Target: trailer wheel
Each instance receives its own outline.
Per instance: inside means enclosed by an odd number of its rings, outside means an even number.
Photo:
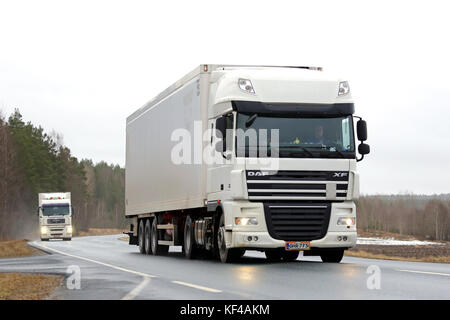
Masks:
[[[222,213],[219,223],[219,229],[217,233],[217,239],[219,255],[221,262],[226,263],[234,262],[238,260],[241,256],[241,254],[243,250],[238,248],[226,248],[225,232],[224,218],[224,214]]]
[[[344,254],[344,250],[340,249],[336,249],[322,254],[320,256],[323,262],[328,263],[339,263],[342,259]]]
[[[190,215],[188,215],[185,222],[184,235],[184,242],[183,246],[185,257],[188,259],[193,259],[197,257],[198,253],[198,249],[195,242],[194,234],[193,221]]]
[[[141,220],[139,223],[138,232],[138,240],[139,250],[141,254],[144,254],[145,252],[145,245],[144,240],[145,236],[144,231],[144,224],[145,220]]]
[[[145,254],[149,255],[150,254],[152,253],[152,246],[151,241],[152,243],[151,234],[151,229],[152,227],[150,223],[150,219],[146,219],[146,221],[144,231],[144,240]]]
[[[298,257],[299,255],[299,251],[284,251],[282,255],[283,262],[284,261],[289,262],[295,261]]]
[[[157,228],[158,223],[158,219],[157,216],[155,216],[152,223],[151,228],[151,250],[153,255],[165,255],[167,254],[169,250],[169,246],[165,245],[162,245],[158,244],[159,237],[158,234],[160,232]]]
[[[282,251],[280,250],[266,250],[265,253],[266,259],[271,262],[276,262],[281,261],[282,257]]]

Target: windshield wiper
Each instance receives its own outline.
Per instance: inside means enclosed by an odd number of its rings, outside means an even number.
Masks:
[[[250,127],[254,122],[258,116],[256,113],[254,114],[246,120],[245,124],[246,128]]]

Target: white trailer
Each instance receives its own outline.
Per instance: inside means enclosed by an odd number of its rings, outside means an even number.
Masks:
[[[73,209],[71,202],[71,192],[60,192],[58,193],[39,193],[39,202],[38,211],[40,235],[42,241],[47,241],[50,239],[62,239],[66,241],[71,241],[73,229],[72,225]]]
[[[170,245],[182,245],[187,258],[193,258],[205,249],[225,262],[237,259],[247,250],[263,250],[269,260],[295,260],[301,250],[306,255],[320,255],[325,262],[339,262],[345,250],[356,245],[356,210],[354,201],[359,195],[359,177],[355,165],[368,152],[366,124],[361,118],[357,124],[358,138],[361,142],[358,148],[361,157],[357,159],[354,134],[354,106],[348,82],[344,79],[322,72],[321,68],[298,67],[201,65],[127,118],[126,131],[126,213],[129,223],[130,244],[138,245],[141,253],[154,254],[166,254]],[[256,140],[252,140],[252,129],[256,134]]]

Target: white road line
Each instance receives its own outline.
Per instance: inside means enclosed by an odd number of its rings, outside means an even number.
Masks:
[[[157,278],[157,276],[152,275],[132,270],[127,269],[113,265],[87,258],[71,254],[52,248],[48,247],[44,245],[32,242],[37,246],[53,251],[60,254],[72,257],[94,263],[109,267],[118,270],[138,275],[144,277],[144,280],[135,288],[122,298],[123,300],[132,299],[136,297],[148,283],[151,280],[148,278]],[[221,293],[222,291],[220,290],[193,284],[180,281],[170,281],[173,283],[193,288],[214,293]]]
[[[122,298],[122,300],[132,300],[137,296],[139,295],[142,290],[143,290],[150,281],[150,278],[148,277],[144,277],[143,281],[135,288]]]
[[[172,281],[172,283],[173,283],[189,287],[214,293],[220,293],[223,291],[215,289],[202,286],[189,283],[178,281]]]
[[[428,272],[423,271],[409,270],[405,270],[397,269],[397,271],[406,272],[414,273],[427,274],[433,275],[448,276],[450,277],[450,274],[444,273]]]
[[[91,259],[63,252],[59,250],[48,247],[44,245],[38,244],[36,242],[32,242],[36,245],[55,252],[64,255],[72,257],[90,262],[98,264],[112,268],[118,270],[138,275],[144,277],[154,278],[156,276],[136,271],[127,269],[113,265],[105,263]]]

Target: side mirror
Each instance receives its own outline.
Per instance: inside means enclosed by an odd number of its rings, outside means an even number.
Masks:
[[[366,141],[367,139],[367,126],[366,121],[365,121],[361,119],[357,122],[357,134],[358,140],[362,141]]]
[[[38,207],[37,210],[37,214],[39,217],[40,213],[40,207]]]
[[[369,154],[370,152],[370,147],[369,145],[362,142],[361,143],[358,147],[358,151],[361,155],[362,156],[358,159],[357,160],[358,162],[364,159],[364,155]]]
[[[223,138],[224,136],[225,138],[226,130],[226,118],[224,115],[216,120],[216,136],[219,137],[221,136],[217,135],[217,131],[221,133]]]
[[[220,148],[220,144],[216,144],[216,146],[215,147],[217,152],[222,152],[226,151],[226,116],[222,116],[216,120],[216,137],[218,137],[222,139],[222,148]],[[219,131],[221,134],[221,136],[219,135],[218,134]]]
[[[358,151],[361,155],[365,155],[370,153],[370,146],[367,144],[361,143],[358,147]]]
[[[74,208],[75,207],[71,206],[72,216],[74,216],[75,212]]]
[[[226,150],[226,143],[225,139],[222,139],[222,143],[217,142],[215,146],[215,150],[220,153],[224,153]]]

